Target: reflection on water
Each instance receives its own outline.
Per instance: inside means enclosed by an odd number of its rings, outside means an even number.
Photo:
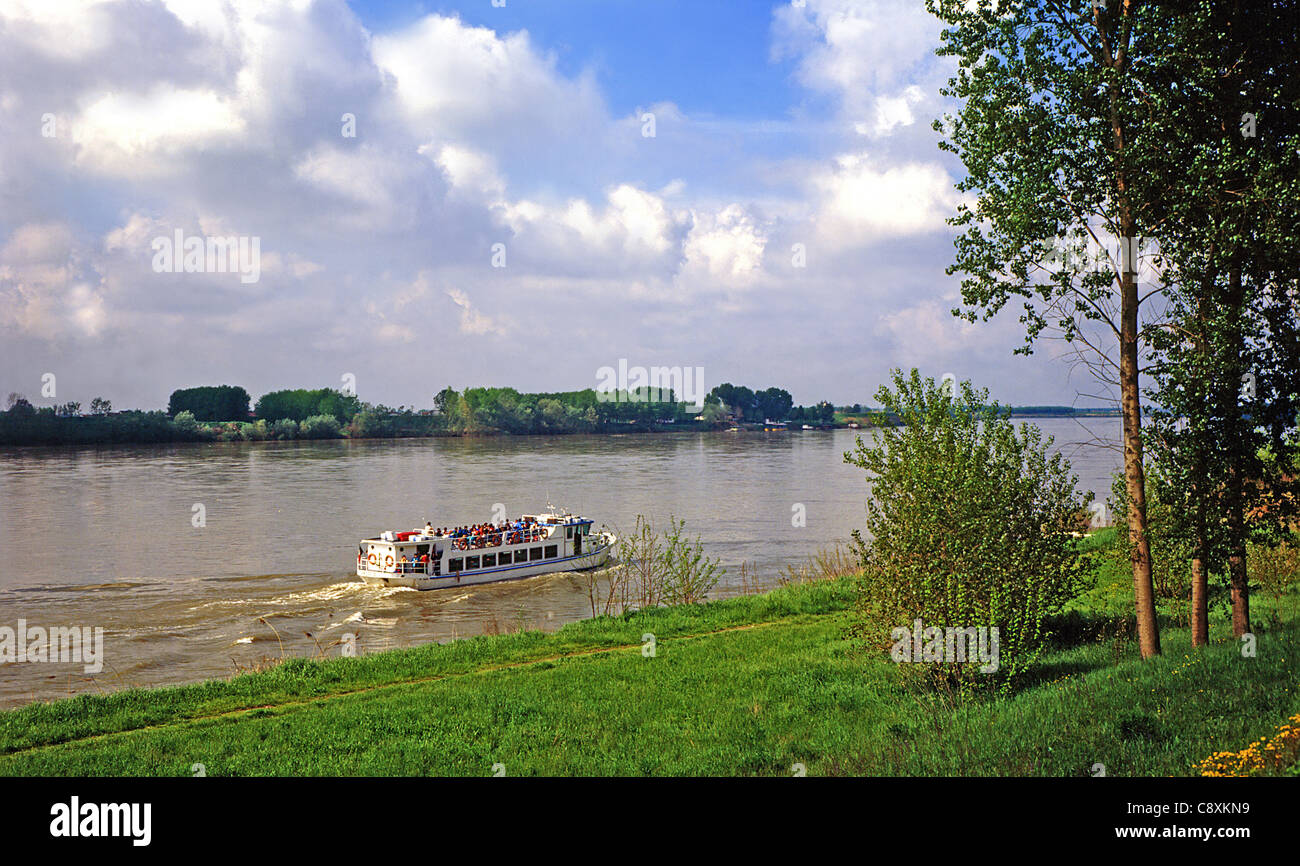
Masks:
[[[619,531],[643,512],[663,524],[674,514],[730,569],[714,595],[735,594],[739,563],[749,562],[762,585],[773,585],[785,567],[846,539],[860,523],[867,489],[860,472],[842,461],[857,432],[844,430],[777,433],[730,433],[141,446],[88,449],[21,449],[0,453],[0,625],[97,626],[105,629],[105,670],[91,681],[76,664],[7,664],[0,668],[0,706],[82,692],[226,676],[265,657],[338,653],[337,640],[354,633],[363,652],[520,627],[551,629],[590,614],[585,575],[549,575],[508,583],[425,592],[364,586],[353,575],[357,540],[382,529],[485,522],[498,502],[512,515],[540,510],[549,499]],[[1072,444],[1093,438],[1077,421],[1048,419],[1035,422],[1054,436],[1073,464],[1081,486],[1104,496],[1120,459],[1114,451]],[[1116,439],[1118,419],[1087,421],[1092,432]],[[807,526],[791,525],[794,505],[804,506]]]

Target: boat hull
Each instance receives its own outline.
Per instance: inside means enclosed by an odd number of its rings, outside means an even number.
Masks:
[[[418,590],[432,590],[515,580],[551,573],[580,571],[598,568],[609,562],[612,546],[605,546],[586,553],[565,558],[535,563],[524,563],[470,573],[461,572],[435,576],[416,573],[398,573],[358,568],[357,575],[366,583],[373,586],[412,588]]]

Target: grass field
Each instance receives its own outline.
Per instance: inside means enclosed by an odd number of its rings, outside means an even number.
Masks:
[[[1193,653],[1186,629],[1163,628],[1164,657],[1144,664],[1131,640],[1087,629],[1079,611],[1071,616],[1059,647],[1044,659],[1035,676],[1008,697],[955,705],[907,686],[888,656],[856,653],[844,637],[854,594],[850,579],[792,585],[764,595],[580,621],[551,634],[522,632],[325,662],[294,660],[264,672],[184,687],[130,691],[38,704],[0,714],[0,773],[10,775],[191,775],[200,763],[207,775],[793,775],[1096,775],[1182,775],[1188,775],[1208,754],[1237,751],[1270,736],[1300,709],[1300,620],[1296,595],[1273,604],[1260,599],[1257,653],[1246,659],[1221,622],[1213,625],[1218,644]],[[654,634],[653,656],[642,637]]]

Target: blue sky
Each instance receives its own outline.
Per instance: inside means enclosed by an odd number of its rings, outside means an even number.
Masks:
[[[430,13],[457,16],[467,23],[504,32],[524,30],[555,56],[560,72],[572,78],[588,68],[598,75],[612,111],[622,114],[664,100],[671,100],[688,113],[750,119],[787,117],[807,96],[792,80],[793,58],[772,61],[770,49],[773,4],[756,0],[555,0],[508,0],[505,7],[492,7],[489,0],[454,3],[358,2],[350,3],[364,25],[377,33],[399,29]]]
[[[1051,344],[1029,359],[1012,355],[1023,335],[1013,312],[976,326],[953,319],[959,280],[949,275],[960,164],[938,150],[930,121],[950,107],[938,93],[952,67],[934,55],[940,27],[917,0],[812,0],[796,3],[575,0],[560,2],[375,3],[340,0],[101,0],[0,0],[0,126],[18,132],[0,139],[0,386],[45,403],[105,396],[119,406],[162,407],[174,387],[232,382],[257,395],[276,388],[336,386],[350,378],[365,401],[426,407],[443,386],[501,385],[547,391],[594,387],[605,366],[704,367],[705,382],[787,387],[798,402],[867,402],[894,367],[971,379],[1005,403],[1070,403],[1095,387],[1055,358]],[[157,267],[156,250],[179,230],[183,239],[257,239],[257,273],[205,266],[181,273]],[[39,398],[45,373],[57,374],[59,396]]]

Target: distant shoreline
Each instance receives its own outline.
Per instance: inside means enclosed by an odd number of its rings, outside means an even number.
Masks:
[[[163,412],[123,412],[108,416],[74,416],[52,419],[57,429],[44,431],[48,435],[24,437],[15,430],[5,430],[4,413],[0,413],[0,449],[23,448],[234,442],[323,441],[374,441],[410,439],[551,436],[659,434],[681,432],[723,433],[746,432],[804,433],[838,429],[868,429],[879,426],[880,412],[865,412],[830,423],[810,425],[806,431],[798,420],[784,424],[739,422],[733,425],[715,425],[698,422],[676,423],[610,423],[599,429],[578,431],[510,431],[498,429],[401,431],[390,435],[372,436],[331,435],[288,438],[249,438],[238,435],[238,425],[245,422],[213,422],[196,430],[176,430]],[[1026,420],[1047,419],[1120,418],[1119,409],[1062,410],[1057,407],[1009,407],[1009,417]],[[124,417],[130,420],[149,418],[149,424],[113,424],[107,419]]]

